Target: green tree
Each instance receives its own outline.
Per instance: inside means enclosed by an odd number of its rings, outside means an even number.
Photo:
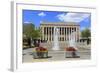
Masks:
[[[39,29],[35,29],[35,28],[34,24],[30,23],[26,23],[28,24],[23,24],[23,34],[30,40],[28,41],[30,48],[32,45],[32,39],[38,39],[40,36],[40,30]]]
[[[39,39],[41,35],[40,30],[41,29],[35,29],[33,34],[34,34],[33,38],[35,39]]]
[[[90,29],[87,28],[85,29],[81,32],[81,37],[85,37],[86,38],[91,37],[91,34]]]
[[[24,24],[23,27],[23,34],[27,36],[25,37],[31,38],[29,37],[34,37],[34,34],[33,34],[35,30],[35,28],[34,24],[30,23],[26,24]]]

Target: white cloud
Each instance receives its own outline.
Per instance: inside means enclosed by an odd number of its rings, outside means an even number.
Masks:
[[[27,24],[30,23],[32,23],[28,21],[23,22]]]
[[[67,22],[80,22],[86,18],[90,16],[90,14],[86,13],[64,13],[57,15],[57,18],[62,21]]]
[[[42,12],[37,15],[43,17],[47,15],[43,12]]]

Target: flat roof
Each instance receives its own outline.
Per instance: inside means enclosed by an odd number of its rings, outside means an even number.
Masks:
[[[65,25],[70,26],[80,26],[79,23],[73,22],[41,22],[40,25],[46,25],[59,26],[67,26]]]

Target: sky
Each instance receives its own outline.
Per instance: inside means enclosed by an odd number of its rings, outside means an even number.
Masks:
[[[60,12],[56,11],[58,12],[54,11],[46,11],[32,10],[23,10],[23,17],[22,15],[23,19],[23,23],[32,23],[36,26],[34,27],[39,27],[41,22],[43,21],[48,22],[75,22],[79,24],[80,25],[80,29],[81,31],[85,29],[85,28],[89,28],[90,30],[91,24],[91,14],[89,13],[84,13],[80,12],[82,13],[74,12]]]

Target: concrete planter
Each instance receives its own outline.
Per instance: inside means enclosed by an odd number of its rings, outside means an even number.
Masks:
[[[42,47],[40,47],[36,48],[36,49],[33,53],[33,58],[47,58],[48,56],[48,50],[47,49]]]
[[[67,58],[79,58],[81,56],[78,56],[78,53],[76,49],[72,47],[69,47],[64,50],[66,51],[65,56]]]

